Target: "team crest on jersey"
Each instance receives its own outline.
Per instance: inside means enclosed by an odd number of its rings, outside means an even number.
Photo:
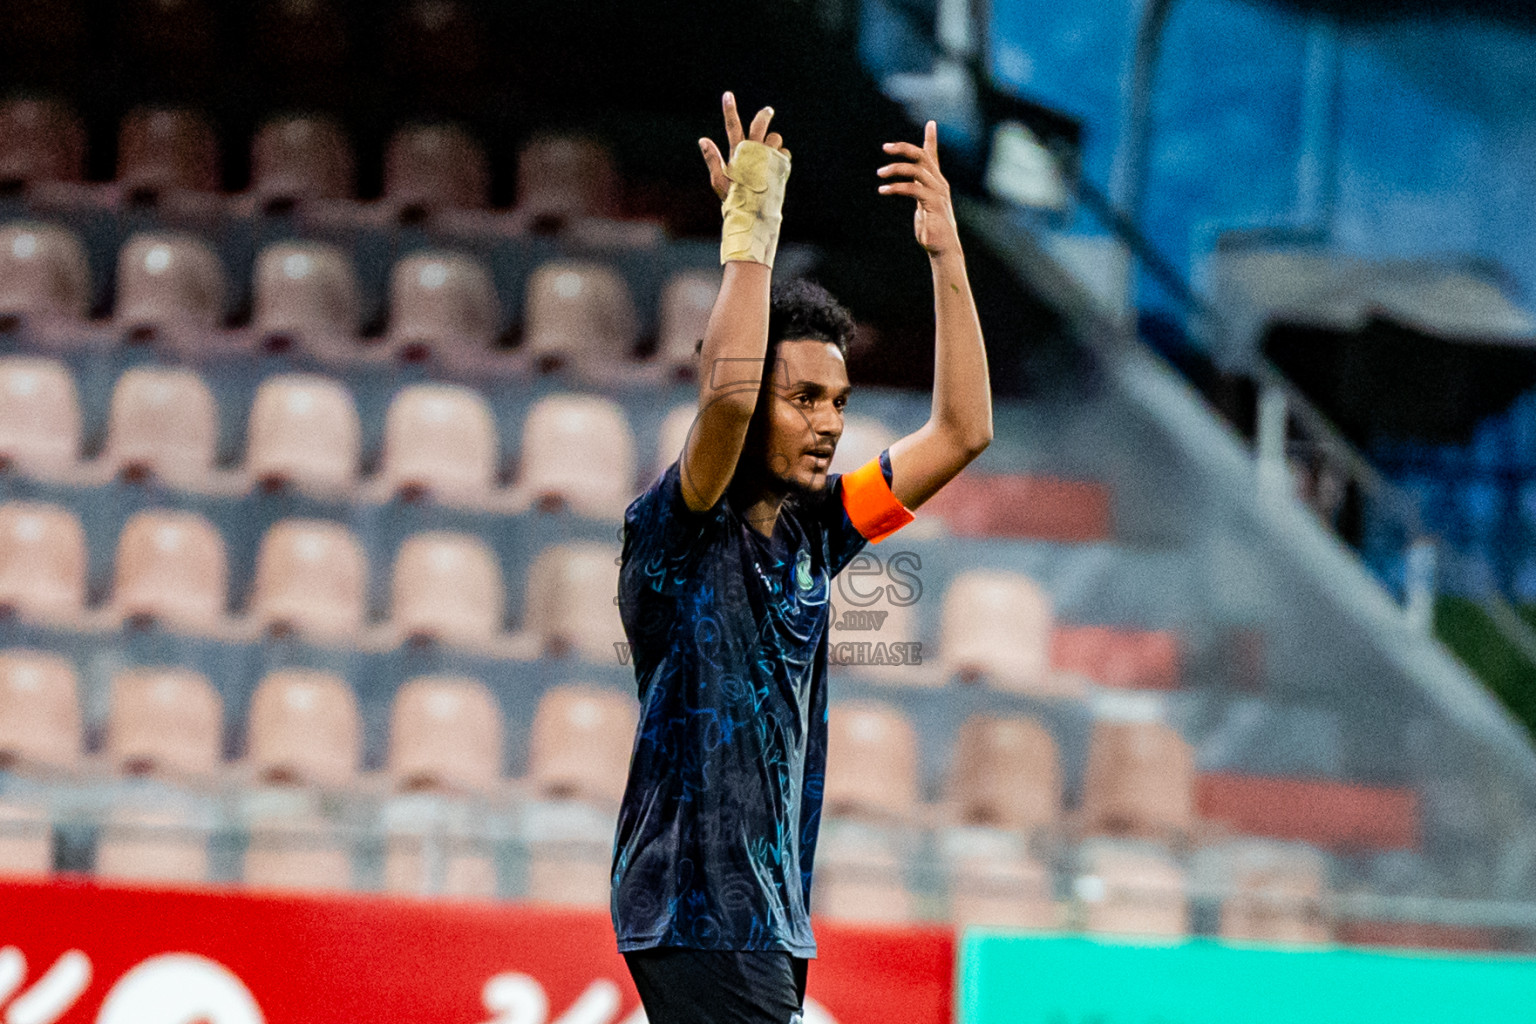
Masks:
[[[796,585],[800,590],[805,591],[811,590],[816,584],[811,572],[811,557],[809,551],[801,550],[798,555],[795,570]]]

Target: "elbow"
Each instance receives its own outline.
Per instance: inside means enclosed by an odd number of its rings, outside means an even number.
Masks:
[[[993,430],[989,425],[983,430],[969,435],[962,440],[962,446],[967,457],[967,461],[973,460],[982,454],[990,444],[993,438]]]

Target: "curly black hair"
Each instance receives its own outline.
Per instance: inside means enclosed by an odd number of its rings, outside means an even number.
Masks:
[[[836,345],[845,358],[856,327],[851,313],[820,285],[807,279],[796,279],[774,286],[771,294],[765,366],[773,367],[778,342],[786,340],[811,340],[824,341]],[[703,338],[696,342],[695,352],[702,353]]]

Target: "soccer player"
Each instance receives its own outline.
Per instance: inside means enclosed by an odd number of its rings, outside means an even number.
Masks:
[[[937,325],[933,407],[927,423],[851,474],[828,474],[850,389],[844,360],[853,320],[824,290],[804,282],[770,293],[770,280],[791,158],[764,107],[744,130],[731,93],[723,96],[729,163],[708,138],[699,143],[723,212],[721,288],[701,345],[698,413],[682,454],[625,513],[619,602],[643,706],[617,830],[612,876],[612,912],[617,936],[651,1024],[799,1021],[808,959],[816,956],[808,909],[826,753],[829,600],[832,579],[869,542],[879,542],[910,521],[918,508],[984,450],[993,436],[988,367],[947,184],[938,167],[936,124],[926,124],[923,146],[887,142],[879,192],[916,199],[915,234],[931,263]]]

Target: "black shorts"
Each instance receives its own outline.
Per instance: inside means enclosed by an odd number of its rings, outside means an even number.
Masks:
[[[806,982],[807,960],[782,951],[712,951],[667,947],[624,954],[650,1024],[800,1024]]]

